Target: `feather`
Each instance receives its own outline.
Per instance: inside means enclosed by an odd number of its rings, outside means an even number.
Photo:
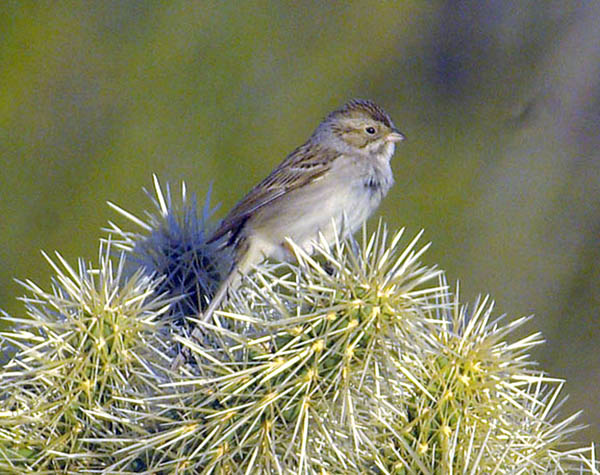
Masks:
[[[323,176],[331,167],[332,162],[341,155],[335,150],[324,148],[309,141],[295,150],[274,169],[271,174],[257,185],[240,201],[220,223],[219,227],[208,241],[213,242],[231,232],[230,242],[235,240],[249,217],[253,215],[257,210],[273,202],[287,193],[307,185]]]

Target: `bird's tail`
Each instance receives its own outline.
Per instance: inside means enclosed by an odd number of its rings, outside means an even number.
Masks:
[[[232,270],[221,284],[218,289],[206,310],[198,315],[200,321],[208,322],[219,307],[226,302],[230,290],[238,286],[242,276],[235,265]],[[172,362],[171,369],[175,370],[181,366],[186,360],[189,355],[189,350],[184,348],[179,353]],[[201,342],[203,337],[203,332],[202,325],[196,325],[191,334],[191,338],[197,342]],[[214,322],[217,326],[221,326],[218,317],[214,316]]]
[[[198,319],[204,322],[208,322],[212,318],[216,326],[221,326],[219,319],[213,313],[226,302],[231,291],[237,289],[244,275],[256,264],[264,257],[262,253],[257,246],[241,246],[236,249],[236,256],[231,270],[227,276],[221,283],[207,309],[198,315]],[[190,336],[197,341],[202,341],[203,332],[202,325],[197,325]],[[184,363],[186,357],[184,352],[180,352],[175,359],[171,367],[174,370]]]
[[[214,317],[214,312],[220,307],[227,302],[230,293],[238,288],[244,275],[256,264],[261,261],[264,257],[258,247],[251,244],[244,240],[239,242],[236,248],[234,261],[231,270],[227,276],[221,283],[218,289],[208,307],[203,313],[199,315],[199,319],[206,322],[213,318],[218,326],[219,324],[218,320]]]
[[[238,287],[242,277],[239,270],[239,268],[236,264],[232,269],[229,274],[220,285],[206,310],[199,316],[201,320],[207,322],[212,318],[214,313],[221,305],[226,303],[230,292]],[[218,325],[218,320],[215,318],[216,322]]]

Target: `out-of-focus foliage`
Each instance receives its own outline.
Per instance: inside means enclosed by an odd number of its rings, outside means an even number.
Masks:
[[[600,439],[600,409],[596,401],[600,367],[597,289],[600,283],[600,140],[597,132],[600,124],[600,3],[524,0],[481,2],[474,0],[379,2],[204,2],[180,1],[27,2],[7,0],[0,5],[0,158],[1,265],[0,306],[12,313],[21,312],[13,276],[48,282],[47,269],[40,265],[38,249],[58,249],[70,260],[94,255],[99,230],[110,216],[105,200],[117,202],[139,215],[146,203],[139,191],[153,171],[172,181],[185,178],[191,191],[203,195],[210,182],[214,182],[214,200],[228,208],[312,131],[323,115],[351,97],[368,97],[383,105],[409,140],[399,148],[393,163],[397,183],[379,211],[391,223],[415,231],[423,228],[434,243],[428,257],[448,271],[451,280],[461,277],[469,301],[480,291],[494,294],[500,311],[512,314],[535,313],[549,343],[535,354],[551,374],[567,377],[568,412],[585,409],[583,420],[592,426],[581,434],[582,440]]]

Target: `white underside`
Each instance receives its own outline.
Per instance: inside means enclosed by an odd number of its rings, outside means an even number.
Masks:
[[[226,297],[229,289],[237,287],[242,275],[246,274],[252,266],[269,257],[279,260],[289,260],[291,256],[285,238],[289,238],[308,253],[312,253],[314,245],[321,234],[330,245],[336,233],[341,238],[355,232],[377,207],[394,182],[389,162],[394,152],[394,144],[390,142],[385,144],[383,153],[376,155],[371,150],[361,156],[341,156],[332,163],[332,168],[320,178],[308,185],[288,193],[260,209],[245,223],[243,234],[247,247],[234,268],[221,285],[203,316],[204,319],[210,319],[215,311]],[[367,186],[371,182],[378,182],[379,186]]]
[[[378,157],[340,157],[333,163],[332,168],[327,174],[309,185],[289,193],[262,209],[246,223],[246,234],[250,246],[248,258],[242,266],[247,268],[259,262],[266,257],[272,257],[278,260],[286,260],[291,258],[284,241],[289,238],[304,249],[307,253],[312,253],[314,243],[321,233],[327,242],[331,243],[335,234],[344,237],[354,232],[374,211],[393,183],[392,173],[389,162],[394,150],[393,144],[389,144],[385,153]],[[364,185],[372,178],[381,183],[380,188],[372,188]]]

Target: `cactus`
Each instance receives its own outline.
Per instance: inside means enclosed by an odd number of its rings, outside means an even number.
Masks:
[[[59,255],[50,262],[56,274],[50,293],[25,280],[27,318],[3,317],[15,326],[1,335],[2,348],[13,355],[0,374],[0,471],[8,473],[427,473],[599,473],[593,448],[570,448],[569,438],[578,428],[576,415],[560,418],[562,382],[539,371],[527,352],[543,341],[539,333],[510,342],[512,332],[529,319],[494,318],[491,299],[482,297],[471,306],[461,304],[458,288],[452,292],[442,271],[420,263],[427,246],[419,246],[420,234],[407,241],[402,231],[391,233],[382,222],[371,235],[364,227],[361,238],[319,244],[311,256],[290,242],[295,259],[292,263],[264,263],[249,275],[212,322],[196,318],[213,293],[230,257],[205,241],[211,226],[212,207],[206,205],[200,217],[182,185],[182,201],[173,200],[168,186],[166,196],[155,178],[156,212],[143,221],[112,205],[142,228],[140,233],[130,233],[111,223],[109,237],[101,243],[98,265],[80,263],[76,272]],[[183,366],[174,371],[169,364],[182,347],[188,356]],[[204,338],[192,338],[189,330],[196,325]]]

